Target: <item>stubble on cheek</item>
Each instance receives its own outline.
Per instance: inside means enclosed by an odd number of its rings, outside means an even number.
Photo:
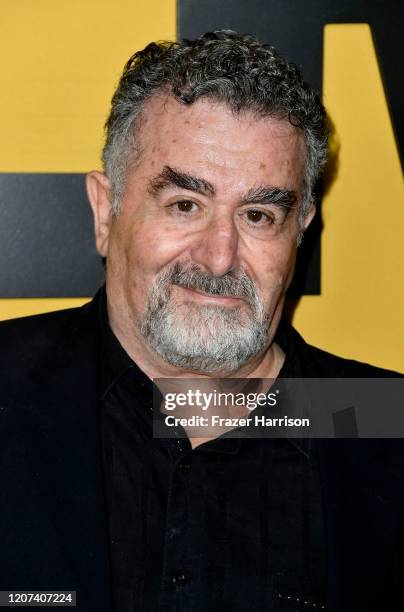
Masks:
[[[293,277],[296,256],[295,255],[295,249],[289,248],[286,253],[283,251],[275,256],[273,253],[270,262],[263,271],[262,278],[266,279],[263,291],[264,299],[267,305],[268,311],[272,315],[279,304],[283,299]]]
[[[133,298],[140,293],[139,280],[139,275],[133,271],[138,267],[132,247],[130,237],[131,232],[129,232],[120,218],[116,221],[117,225],[111,230],[110,242],[107,260],[107,271],[106,278],[107,284],[108,302],[114,314],[115,323],[118,323],[117,319],[119,318],[119,325],[126,325],[125,322],[132,321],[136,316],[135,310],[137,299]]]

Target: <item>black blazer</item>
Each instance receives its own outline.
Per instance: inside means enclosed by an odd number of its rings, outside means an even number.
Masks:
[[[97,298],[83,307],[0,323],[0,590],[77,591],[77,609],[81,612],[112,612],[110,570],[97,403]],[[386,612],[404,609],[403,568],[404,452],[402,440],[338,440],[317,440],[324,500],[329,573],[328,610],[335,612],[382,610]],[[341,359],[308,345],[293,331],[295,348],[306,377],[360,377],[385,376],[393,374],[360,363]]]

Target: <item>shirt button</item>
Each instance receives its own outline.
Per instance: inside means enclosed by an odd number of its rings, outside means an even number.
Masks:
[[[183,587],[188,581],[187,577],[184,572],[180,571],[172,575],[171,579],[173,584],[179,589]]]
[[[184,474],[188,474],[191,470],[191,464],[189,463],[180,463],[179,466],[178,465],[180,471]]]

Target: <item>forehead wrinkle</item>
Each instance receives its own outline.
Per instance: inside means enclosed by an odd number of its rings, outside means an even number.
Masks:
[[[201,194],[202,195],[209,195],[213,196],[215,194],[215,190],[212,184],[208,181],[200,177],[197,177],[175,168],[166,165],[163,169],[157,176],[150,180],[148,190],[154,195],[167,188],[174,186]]]

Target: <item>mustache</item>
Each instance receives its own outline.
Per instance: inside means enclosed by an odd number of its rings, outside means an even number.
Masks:
[[[190,289],[194,289],[216,296],[246,298],[249,302],[256,301],[258,292],[255,284],[247,273],[242,270],[238,272],[229,272],[219,277],[212,276],[204,271],[196,264],[184,264],[177,262],[168,273],[167,279],[170,284],[177,285]]]

